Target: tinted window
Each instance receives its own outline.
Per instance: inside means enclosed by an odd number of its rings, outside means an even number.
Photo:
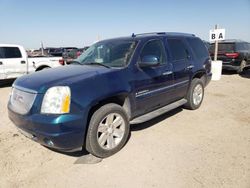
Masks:
[[[183,40],[177,39],[168,39],[167,42],[168,40],[169,47],[174,61],[185,60],[183,59],[188,59],[189,55],[187,48],[183,42],[181,41]]]
[[[188,38],[187,40],[192,49],[194,53],[197,58],[204,58],[209,56],[208,53],[208,51],[206,47],[202,41],[200,39],[196,38]]]
[[[150,41],[144,46],[142,51],[141,52],[140,59],[141,59],[145,56],[154,56],[158,58],[159,62],[160,64],[161,62],[161,64],[166,62],[166,58],[165,49],[161,41],[159,40],[153,40],[151,41]]]
[[[3,58],[19,58],[23,57],[21,55],[21,53],[18,47],[0,47],[0,57]]]
[[[218,51],[223,52],[231,52],[235,51],[235,43],[218,43]],[[215,50],[215,44],[213,43],[212,45],[211,43],[210,52],[214,52]]]
[[[4,48],[2,47],[0,47],[0,58],[4,58]]]

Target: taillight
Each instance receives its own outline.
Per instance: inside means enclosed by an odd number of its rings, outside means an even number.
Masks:
[[[239,56],[239,53],[235,52],[237,53],[225,53],[225,54],[227,57],[235,59],[236,58]]]
[[[62,65],[64,65],[65,64],[64,59],[59,59],[59,63]]]

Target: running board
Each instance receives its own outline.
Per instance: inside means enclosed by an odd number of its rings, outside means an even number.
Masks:
[[[187,101],[186,99],[182,99],[180,100],[179,100],[175,102],[165,106],[156,110],[143,115],[131,120],[130,123],[131,124],[137,124],[145,122],[150,120],[167,112],[183,105],[188,102]]]

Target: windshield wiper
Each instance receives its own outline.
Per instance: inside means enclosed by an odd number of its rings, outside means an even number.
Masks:
[[[84,65],[98,65],[108,68],[112,68],[110,66],[103,64],[95,62],[91,62],[89,63],[84,63]]]

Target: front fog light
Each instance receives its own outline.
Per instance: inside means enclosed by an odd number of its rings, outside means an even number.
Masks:
[[[44,96],[41,109],[41,113],[58,114],[68,113],[70,112],[71,94],[70,88],[66,86],[55,86],[57,87],[52,87],[48,89]]]

